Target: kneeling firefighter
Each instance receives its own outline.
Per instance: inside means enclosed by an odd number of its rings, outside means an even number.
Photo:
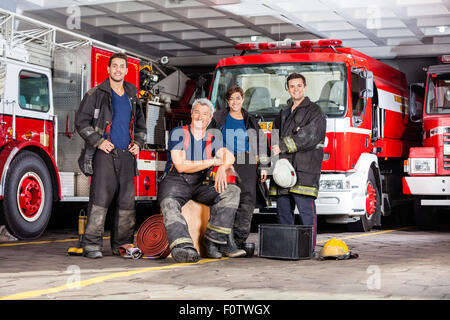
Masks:
[[[168,147],[169,152],[165,175],[159,186],[158,199],[173,258],[178,262],[196,262],[200,258],[189,233],[187,224],[181,213],[182,205],[191,200],[210,206],[210,217],[204,239],[207,256],[211,258],[220,258],[224,255],[231,257],[245,256],[246,252],[237,248],[234,244],[228,242],[239,201],[240,188],[235,184],[227,183],[227,172],[231,169],[234,162],[234,156],[220,145],[221,141],[215,141],[215,137],[206,130],[212,118],[214,108],[211,102],[207,99],[202,98],[194,101],[191,116],[191,125],[173,129],[170,133]],[[207,172],[214,166],[218,167],[215,173],[214,184],[207,182]]]

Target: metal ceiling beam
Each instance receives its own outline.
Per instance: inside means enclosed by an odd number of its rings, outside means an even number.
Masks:
[[[363,48],[358,48],[358,50],[372,57],[379,59],[385,58],[388,59],[406,57],[434,57],[445,54],[448,54],[448,44],[422,44],[420,45],[396,46],[386,46]]]
[[[417,19],[409,18],[407,14],[407,10],[404,6],[403,8],[392,6],[390,8],[395,15],[399,18],[399,20],[403,22],[409,30],[413,32],[415,36],[421,40],[425,37],[425,35],[422,31],[417,25]],[[387,0],[383,2],[387,5]]]
[[[145,56],[149,56],[153,58],[159,58],[166,55],[171,56],[173,55],[168,52],[160,50],[137,41],[128,38],[120,37],[115,33],[81,22],[81,29],[80,33],[84,34],[89,37],[99,33],[99,31],[111,37],[116,37],[119,42],[115,45],[131,51],[136,51]],[[41,10],[25,11],[24,14],[25,15],[38,20],[43,20],[50,24],[59,26],[66,29],[66,22],[68,17],[54,10],[44,9]],[[77,32],[77,30],[73,30],[71,31]]]
[[[311,25],[299,19],[279,6],[273,3],[268,3],[270,4],[263,3],[264,6],[271,9],[287,22],[294,26],[302,28],[303,29],[298,31],[303,32],[305,31],[302,31],[306,30],[311,34],[319,38],[327,38],[327,35],[318,30]],[[288,32],[291,33],[293,32]]]
[[[208,29],[203,25],[187,18],[171,9],[165,7],[153,1],[150,0],[146,1],[140,1],[141,4],[145,4],[160,11],[164,12],[164,14],[171,16],[175,18],[179,21],[194,27],[205,33],[212,35],[216,38],[223,41],[230,43],[230,46],[234,46],[236,42],[230,39],[219,32],[212,29]],[[172,8],[175,9],[181,9],[179,8]],[[193,8],[192,6],[188,8]],[[206,18],[209,19],[211,18]]]
[[[174,36],[167,32],[162,31],[148,24],[141,23],[106,8],[93,5],[95,6],[85,6],[99,11],[105,12],[108,16],[113,17],[119,20],[124,21],[133,26],[141,28],[150,31],[154,34],[170,39],[178,43],[192,48],[198,51],[202,52],[206,54],[214,54],[212,51],[202,48],[191,42],[180,39],[178,37]],[[145,1],[140,3],[145,4]],[[168,13],[164,12],[166,14]]]
[[[251,22],[241,16],[239,16],[228,11],[217,9],[213,9],[224,13],[228,16],[234,20],[242,24],[246,27],[261,34],[262,35],[269,38],[273,38],[274,35],[263,28],[251,23]],[[217,3],[214,4],[211,0],[195,0],[197,1],[206,5],[206,6],[217,5]],[[234,2],[238,3],[237,1]]]
[[[184,56],[177,57],[178,54],[188,51],[199,52],[200,56],[194,56],[192,60],[198,59],[200,63],[204,63],[206,55],[217,57],[227,48],[232,48],[236,42],[230,38],[240,38],[243,33],[250,35],[254,34],[278,40],[307,33],[320,38],[327,38],[331,33],[339,35],[339,30],[330,30],[324,31],[313,22],[304,21],[274,1],[260,0],[258,3],[270,8],[273,14],[267,14],[282,21],[278,24],[273,21],[269,24],[255,24],[247,16],[214,7],[218,5],[241,3],[241,0],[198,0],[194,3],[190,2],[186,5],[180,0],[175,5],[164,0],[134,0],[140,5],[133,8],[133,2],[126,2],[120,6],[111,6],[112,0],[107,5],[95,2],[86,5],[80,4],[80,8],[86,8],[92,15],[86,15],[85,18],[112,19],[120,20],[117,25],[96,27],[86,21],[81,22],[83,32],[89,36],[104,34],[106,41],[131,51],[135,51],[147,56],[160,57],[164,55],[173,56],[179,60],[189,58]],[[364,43],[358,45],[357,49],[373,53],[378,51],[380,56],[388,57],[395,56],[411,56],[410,50],[417,49],[410,45],[387,45],[400,38],[390,37],[391,30],[385,28],[373,28],[363,20],[350,14],[355,7],[365,9],[363,5],[351,5],[351,11],[338,0],[318,0],[325,13],[332,12],[356,28],[353,40],[364,39]],[[411,32],[405,37],[414,37],[426,45],[430,56],[441,49],[432,46],[445,45],[446,39],[440,35],[427,37],[417,24],[421,18],[420,11],[418,17],[408,17],[409,5],[395,4],[390,0],[381,0],[372,5],[382,8],[388,8]],[[43,19],[52,24],[59,23],[61,27],[66,27],[67,14],[60,8],[51,10],[47,9],[25,11],[27,15],[34,15],[39,19]],[[133,15],[142,13],[151,15],[154,11],[163,20],[143,23],[137,21]],[[172,23],[183,23],[193,30],[184,30],[162,31],[158,25],[164,23],[170,28]],[[141,38],[132,38],[146,34],[156,36],[151,42],[140,42]],[[450,0],[441,0],[438,4],[440,8],[444,5],[450,12]],[[119,34],[121,28],[127,27],[138,32]],[[177,46],[159,45],[162,43],[177,43],[181,48],[176,50]],[[236,23],[216,23],[221,19],[233,21]],[[377,47],[366,46],[365,41],[372,41]],[[418,54],[423,55],[424,51],[419,49]],[[277,24],[282,32],[276,30]],[[211,43],[205,43],[201,41],[214,41]],[[401,38],[401,32],[396,35]],[[98,12],[91,12],[90,8]],[[251,16],[253,12],[247,12]]]
[[[447,8],[448,11],[450,11],[450,0],[441,0],[443,1],[443,5]]]
[[[378,37],[378,35],[373,30],[375,29],[370,29],[364,24],[359,22],[348,14],[346,10],[339,7],[338,1],[332,0],[317,0],[322,4],[342,17],[351,25],[352,25],[362,34],[378,46],[387,46],[387,40],[384,40]]]

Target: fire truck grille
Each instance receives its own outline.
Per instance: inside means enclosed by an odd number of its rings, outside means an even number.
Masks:
[[[444,148],[444,152],[445,154],[446,146],[446,145],[450,145],[450,128],[448,127],[444,129],[443,140]],[[447,155],[443,154],[443,169],[446,170],[450,170],[450,155]]]
[[[450,170],[450,156],[444,156],[443,163],[444,170]]]

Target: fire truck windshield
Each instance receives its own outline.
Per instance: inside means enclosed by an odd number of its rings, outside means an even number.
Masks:
[[[287,105],[287,101],[290,97],[285,88],[286,79],[288,75],[294,72],[300,73],[305,76],[307,87],[305,95],[309,97],[311,101],[316,102],[329,117],[339,117],[344,115],[346,110],[345,87],[346,71],[345,64],[320,62],[312,63],[271,64],[257,65],[243,65],[217,68],[212,86],[211,100],[217,109],[226,108],[225,93],[230,86],[235,85],[242,87],[244,94],[243,108],[263,121],[271,121]]]
[[[450,114],[450,73],[446,73],[442,74],[430,74],[428,80],[427,99],[426,110],[427,114]]]

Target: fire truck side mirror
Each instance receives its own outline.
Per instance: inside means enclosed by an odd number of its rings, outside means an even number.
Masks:
[[[409,101],[408,105],[409,109],[409,117],[412,122],[420,122],[422,121],[423,109],[423,103],[424,93],[425,95],[423,84],[413,84],[411,85],[410,86],[409,97]]]
[[[372,98],[373,96],[373,72],[365,70],[361,70],[359,73],[359,96],[362,98]]]

